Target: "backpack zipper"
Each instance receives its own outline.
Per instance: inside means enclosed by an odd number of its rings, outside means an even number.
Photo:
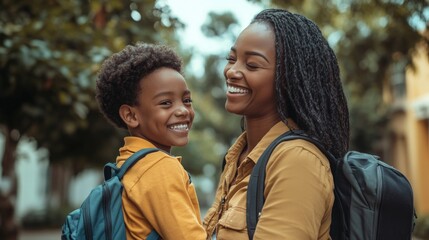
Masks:
[[[103,200],[103,213],[106,220],[105,231],[106,238],[107,240],[111,240],[112,238],[112,225],[110,215],[107,213],[109,212],[111,195],[109,190],[105,184],[103,186],[103,196],[102,194]]]
[[[89,210],[89,206],[86,205],[90,205],[90,198],[86,198],[88,199],[85,202],[85,206],[83,209],[84,213],[83,222],[84,220],[84,225],[85,235],[86,239],[91,240],[93,239],[92,236],[91,217],[91,215]]]

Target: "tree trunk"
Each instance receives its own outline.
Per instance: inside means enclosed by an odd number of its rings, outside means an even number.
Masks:
[[[63,207],[68,207],[70,206],[68,194],[69,194],[70,184],[72,177],[71,168],[68,163],[60,163],[62,164],[54,163],[50,163],[49,168],[49,176],[50,182],[49,180],[47,184],[48,188],[47,189],[49,197],[47,201],[49,207],[55,209],[59,209]]]
[[[2,162],[2,170],[0,178],[1,179],[0,188],[0,239],[5,240],[18,240],[18,226],[15,217],[15,207],[17,192],[17,178],[15,169],[16,151],[19,139],[20,139],[19,132],[16,130],[9,131],[9,129],[5,129],[4,134],[5,139],[4,152]]]

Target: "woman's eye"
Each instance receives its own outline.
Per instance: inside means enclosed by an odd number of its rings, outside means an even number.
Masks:
[[[247,67],[252,70],[256,69],[259,67],[255,64],[247,64]]]

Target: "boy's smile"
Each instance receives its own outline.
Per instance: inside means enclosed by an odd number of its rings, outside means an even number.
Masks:
[[[175,70],[164,67],[156,70],[143,78],[140,82],[141,89],[137,98],[139,102],[133,108],[139,125],[132,129],[135,135],[139,136],[148,140],[153,143],[156,147],[169,152],[172,146],[182,146],[188,143],[188,134],[190,130],[194,116],[194,112],[192,105],[191,94],[182,75]]]

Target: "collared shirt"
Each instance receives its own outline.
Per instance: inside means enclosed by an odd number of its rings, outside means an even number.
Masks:
[[[206,238],[206,233],[202,227],[199,206],[194,186],[191,182],[188,174],[180,163],[180,158],[173,157],[162,151],[152,153],[148,154],[145,158],[137,162],[125,175],[122,181],[124,189],[122,198],[127,239],[145,239],[153,229],[160,234],[163,239],[186,239],[201,240]],[[116,161],[120,167],[124,163],[126,159],[139,150],[145,148],[155,148],[153,144],[143,139],[136,137],[125,137],[125,145],[120,149],[120,153]]]
[[[333,189],[333,180],[328,160],[316,146],[304,140],[291,140],[280,143],[273,151],[266,167],[266,175],[264,195],[265,203],[256,228],[254,239],[275,240],[303,240],[330,239],[329,233],[331,221],[331,215],[334,198]],[[246,145],[246,132],[241,135],[227,153],[225,168],[221,176],[214,203],[205,216],[204,223],[209,239],[212,234],[216,232],[217,240],[243,240],[248,238],[246,219],[246,192],[251,172],[258,159],[269,144],[277,137],[290,129],[283,122],[279,122],[266,134],[237,168],[237,163],[240,155]]]

